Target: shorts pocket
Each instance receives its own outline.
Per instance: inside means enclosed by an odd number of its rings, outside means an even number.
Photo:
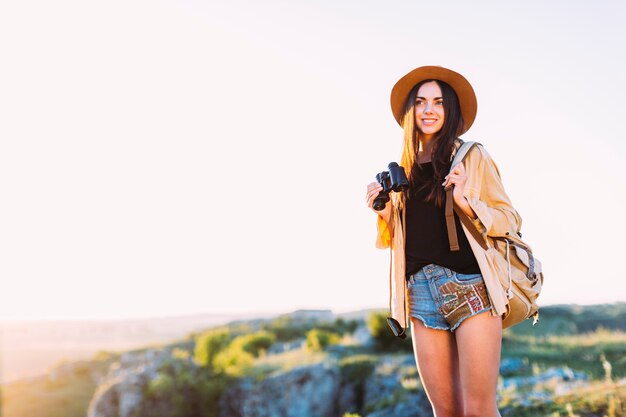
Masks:
[[[460,273],[454,272],[453,276],[453,280],[457,282],[457,283],[466,284],[473,284],[481,282],[483,279],[482,275],[479,273],[464,274]]]
[[[406,281],[408,286],[414,286],[420,283],[425,283],[428,281],[426,277],[422,274],[421,275],[420,271],[409,276]]]

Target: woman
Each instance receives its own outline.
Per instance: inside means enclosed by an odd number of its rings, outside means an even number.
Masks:
[[[404,131],[404,144],[401,161],[409,180],[409,190],[392,195],[391,201],[378,214],[378,248],[391,247],[393,270],[391,302],[391,318],[402,328],[408,327],[405,304],[407,300],[414,351],[420,376],[436,417],[500,417],[496,402],[496,389],[499,370],[502,329],[502,315],[506,313],[508,300],[497,277],[497,266],[491,252],[475,237],[484,234],[495,236],[520,231],[521,219],[504,191],[497,167],[482,146],[473,146],[463,161],[450,169],[452,158],[462,142],[458,137],[470,128],[476,116],[476,99],[472,87],[462,75],[443,67],[429,66],[415,69],[399,80],[392,90],[391,103],[394,116]],[[458,234],[458,250],[452,252],[448,238],[444,211],[445,191],[452,186],[455,209],[454,220]],[[383,187],[378,182],[368,184],[366,199],[370,208]]]

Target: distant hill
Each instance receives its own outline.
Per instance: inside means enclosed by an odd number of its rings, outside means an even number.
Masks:
[[[532,326],[531,320],[510,329],[509,331],[518,334],[549,335],[560,335],[577,334],[593,332],[601,328],[616,331],[626,331],[626,302],[592,305],[585,306],[569,304],[545,306],[540,309],[540,318],[539,322],[536,326]]]
[[[69,361],[89,358],[99,351],[123,351],[155,344],[161,344],[182,338],[191,333],[238,320],[249,320],[261,316],[257,314],[227,314],[221,315],[207,314],[184,316],[121,320],[90,320],[8,321],[0,322],[1,337],[0,342],[1,355],[0,382],[5,382],[44,373],[53,365],[61,361]]]
[[[251,317],[213,323],[175,318],[142,322],[97,323],[92,329],[83,322],[49,326],[38,336],[32,327],[17,333],[15,340],[38,342],[43,349],[36,351],[37,344],[32,345],[31,358],[46,356],[54,346],[94,348],[109,335],[131,335],[127,341],[137,341],[149,335],[167,337],[167,341],[117,352],[100,352],[88,359],[57,365],[43,376],[1,384],[5,416],[108,417],[121,415],[183,417],[240,417],[253,409],[260,415],[283,415],[287,417],[335,417],[349,411],[371,417],[430,416],[428,401],[419,380],[410,339],[399,340],[387,329],[385,309],[373,309],[334,315],[330,310],[301,310],[269,317]],[[557,415],[578,415],[586,417],[619,416],[626,414],[615,412],[617,404],[626,404],[626,340],[625,303],[589,306],[561,305],[541,307],[540,324],[532,327],[530,320],[505,331],[503,339],[499,406],[503,415],[523,417],[545,417]],[[186,335],[172,338],[172,333],[184,330]],[[68,335],[79,338],[66,340],[67,345],[59,344]],[[52,343],[41,336],[51,337]]]
[[[0,324],[2,332],[1,383],[44,373],[53,365],[63,361],[87,359],[100,351],[122,351],[171,342],[183,338],[189,334],[228,323],[232,326],[244,324],[257,329],[277,318],[289,318],[290,326],[304,326],[308,323],[327,322],[337,319],[362,322],[373,312],[385,309],[366,309],[358,311],[336,314],[328,310],[300,310],[282,315],[200,315],[127,320],[89,321],[7,321]],[[577,305],[553,305],[540,308],[540,324],[533,327],[530,320],[509,330],[504,334],[562,335],[592,332],[599,328],[626,331],[626,303],[620,303],[583,306]]]

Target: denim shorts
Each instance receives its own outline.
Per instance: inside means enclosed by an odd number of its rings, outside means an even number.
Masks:
[[[407,282],[409,303],[409,310],[410,316],[421,320],[427,328],[455,331],[458,326],[467,318],[489,310],[491,306],[483,278],[481,274],[461,274],[444,267],[434,264],[429,264],[410,276]]]

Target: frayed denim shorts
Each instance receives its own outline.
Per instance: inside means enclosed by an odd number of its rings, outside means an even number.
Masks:
[[[491,309],[491,306],[483,278],[481,274],[461,274],[444,267],[434,264],[429,264],[410,276],[407,283],[408,291],[410,316],[419,319],[429,328],[454,331],[465,319]]]

